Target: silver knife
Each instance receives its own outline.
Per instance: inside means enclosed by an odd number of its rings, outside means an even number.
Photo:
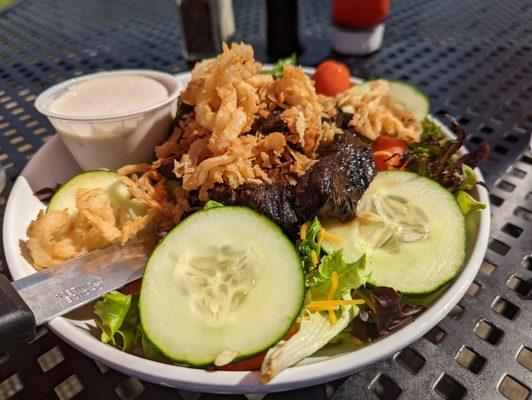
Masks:
[[[142,277],[147,261],[157,242],[153,235],[146,235],[129,241],[123,246],[116,244],[103,249],[94,251],[54,267],[48,268],[14,282],[9,282],[5,276],[0,273],[0,353],[17,344],[27,342],[35,336],[36,327],[92,301],[104,294]]]

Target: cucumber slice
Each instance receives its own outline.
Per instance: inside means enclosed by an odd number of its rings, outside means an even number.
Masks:
[[[142,327],[147,339],[166,357],[174,361],[199,367],[214,364],[220,365],[260,353],[279,341],[291,327],[302,306],[304,295],[304,276],[299,256],[293,244],[274,223],[250,209],[243,207],[222,206],[195,213],[178,224],[157,247],[149,259],[142,283],[140,298],[140,316]]]
[[[358,259],[362,254],[366,254],[366,269],[370,274],[369,283],[374,286],[389,286],[405,294],[413,296],[424,296],[438,289],[452,279],[459,271],[464,261],[466,236],[464,217],[453,195],[436,182],[411,172],[399,171],[384,171],[377,174],[357,206],[357,218],[347,223],[341,223],[336,220],[324,220],[323,225],[326,230],[341,238],[342,242],[325,241],[323,245],[327,252],[343,247],[345,258],[350,261]]]
[[[428,97],[418,89],[411,85],[401,81],[388,81],[390,90],[389,93],[390,98],[410,112],[418,121],[422,121],[428,114],[430,110],[430,102]],[[362,94],[369,93],[372,81],[367,81],[350,88],[353,92]]]
[[[131,199],[127,187],[120,182],[115,171],[105,170],[94,170],[81,173],[77,175],[61,186],[61,187],[54,195],[50,201],[47,210],[67,210],[72,217],[77,213],[76,200],[76,193],[79,188],[90,189],[102,188],[105,191],[115,212],[117,218],[124,210],[135,215],[143,215],[146,211],[144,204],[135,199]]]

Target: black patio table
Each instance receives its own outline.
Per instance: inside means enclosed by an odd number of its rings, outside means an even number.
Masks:
[[[456,116],[469,133],[467,141],[470,146],[487,140],[492,150],[489,159],[481,168],[490,191],[493,218],[488,252],[478,275],[466,295],[444,320],[421,339],[392,357],[346,379],[295,391],[266,395],[267,400],[282,399],[499,399],[523,400],[529,398],[532,384],[531,292],[532,248],[532,156],[528,146],[532,124],[532,3],[528,0],[397,0],[392,3],[391,17],[387,24],[383,49],[375,54],[362,58],[333,56],[347,62],[354,75],[365,79],[379,77],[404,80],[419,86],[431,97],[433,113],[438,117],[448,113]],[[10,180],[0,197],[0,211],[2,215],[11,184],[31,157],[54,132],[44,117],[33,108],[33,100],[44,88],[68,78],[100,70],[123,68],[150,68],[174,72],[191,68],[180,55],[180,42],[175,3],[170,0],[70,0],[26,0],[0,12],[0,159]],[[43,327],[37,339],[0,356],[0,399],[203,399],[246,399],[243,395],[221,395],[190,393],[143,382],[96,363],[67,344]],[[329,56],[330,2],[323,0],[299,0],[300,37],[307,51],[301,60],[312,63]],[[234,0],[237,40],[254,44],[259,59],[265,61],[265,29],[263,0]],[[0,272],[9,275],[5,259],[0,267]]]

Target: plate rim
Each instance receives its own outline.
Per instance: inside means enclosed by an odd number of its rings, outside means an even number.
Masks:
[[[397,352],[418,339],[443,319],[465,294],[477,274],[487,249],[490,226],[490,206],[487,190],[477,184],[477,193],[480,200],[488,206],[481,213],[478,220],[478,232],[468,261],[446,291],[430,306],[431,312],[426,311],[406,326],[376,342],[351,352],[339,355],[310,364],[291,367],[283,371],[266,385],[259,384],[259,372],[211,371],[161,363],[127,353],[105,344],[62,317],[56,318],[47,324],[49,328],[66,342],[91,358],[119,371],[153,383],[194,391],[217,393],[265,393],[281,391],[311,386],[343,377],[365,368]],[[48,151],[59,138],[56,134],[46,142],[28,162],[15,182],[8,197],[3,221],[3,245],[8,267],[14,279],[19,279],[26,275],[17,265],[16,256],[11,248],[12,240],[16,240],[9,228],[15,223],[13,213],[15,198],[24,177],[36,166],[44,153]],[[449,129],[434,117],[430,116],[443,130],[447,135],[452,135]],[[190,70],[176,75],[176,78],[185,80],[190,77]],[[308,67],[303,67],[304,72],[311,74],[316,69]],[[362,82],[359,78],[351,77],[352,82]],[[482,173],[476,169],[479,179],[483,179]]]

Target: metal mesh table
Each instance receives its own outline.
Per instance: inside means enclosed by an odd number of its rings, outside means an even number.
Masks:
[[[492,147],[491,157],[482,168],[491,193],[493,216],[489,249],[479,274],[467,294],[445,319],[420,340],[391,358],[346,379],[297,391],[266,395],[266,399],[461,399],[529,399],[532,385],[531,290],[532,250],[532,153],[527,149],[532,125],[532,6],[529,0],[402,0],[393,2],[392,16],[387,25],[383,50],[373,55],[361,58],[344,58],[355,75],[365,78],[382,77],[409,81],[423,88],[432,100],[433,111],[438,117],[448,113],[457,115],[469,133],[468,142],[474,145],[485,139]],[[53,133],[48,122],[33,109],[32,103],[36,95],[46,87],[67,78],[99,70],[119,68],[151,68],[175,72],[189,68],[179,53],[179,35],[174,3],[170,1],[88,1],[27,0],[0,14],[0,159],[9,177],[8,185],[0,198],[0,210],[2,214],[11,183],[28,160]],[[95,363],[42,327],[37,339],[0,357],[0,399],[95,399],[244,399],[244,396],[222,396],[182,392],[140,381]],[[319,0],[300,0],[300,36],[307,51],[302,62],[315,62],[329,53],[327,41],[330,11],[330,2]],[[259,59],[264,59],[265,29],[262,1],[235,0],[237,38],[256,46]],[[0,268],[2,273],[8,274],[4,261]]]

